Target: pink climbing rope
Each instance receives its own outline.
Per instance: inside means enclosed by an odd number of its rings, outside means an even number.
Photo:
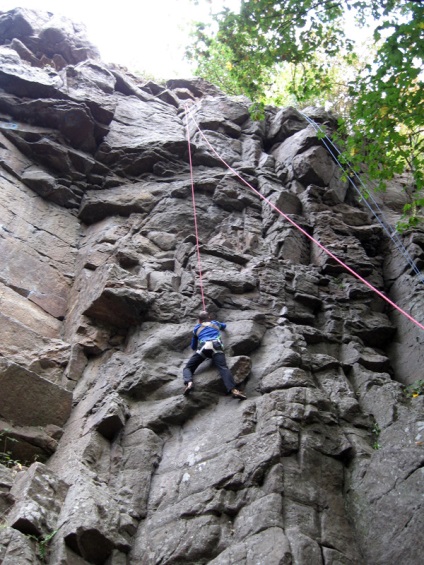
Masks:
[[[190,141],[190,136],[189,132],[188,119],[187,120],[186,127],[187,133],[188,151],[189,157],[190,175],[192,194],[192,201],[194,221],[196,244],[197,260],[197,264],[199,276],[199,283],[201,295],[202,300],[203,310],[206,310],[206,306],[203,286],[202,273],[201,262],[199,241],[197,219],[195,199],[195,195],[193,173],[192,159]],[[186,109],[186,115],[188,114]]]
[[[293,220],[283,212],[268,199],[259,192],[223,159],[212,146],[202,131],[194,118],[186,107],[186,114],[189,115],[194,124],[209,148],[220,161],[236,176],[258,196],[304,235],[321,249],[334,260],[355,277],[367,286],[389,304],[397,310],[424,331],[424,325],[419,322],[362,277],[355,271],[347,265],[307,232]],[[187,133],[188,131],[188,118],[187,120]],[[191,159],[190,161],[190,167],[192,166]]]

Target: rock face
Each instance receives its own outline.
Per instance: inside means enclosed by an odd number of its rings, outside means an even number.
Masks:
[[[60,565],[250,564],[357,565],[418,564],[422,559],[424,434],[423,395],[408,399],[404,387],[423,377],[423,333],[306,237],[305,232],[423,323],[424,289],[416,274],[397,256],[379,224],[345,181],[305,116],[292,108],[269,108],[264,123],[250,120],[247,100],[229,98],[201,79],[170,81],[165,88],[102,63],[80,28],[49,15],[18,9],[0,15],[0,245],[1,249],[0,400],[0,561],[5,565],[45,563]],[[202,304],[192,202],[192,184],[194,189],[205,302],[213,317],[229,324],[224,340],[230,369],[249,398],[243,403],[228,396],[215,370],[207,364],[196,372],[194,392],[187,399],[182,394],[182,369],[190,354],[190,333]],[[420,269],[424,262],[424,231],[405,234],[402,242]],[[330,129],[336,125],[333,116],[311,108],[307,115]]]

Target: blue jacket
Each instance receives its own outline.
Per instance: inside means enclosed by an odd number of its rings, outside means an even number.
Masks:
[[[200,345],[200,346],[207,341],[220,340],[221,336],[220,330],[226,330],[226,324],[215,320],[210,320],[209,323],[214,324],[215,327],[211,326],[205,326],[199,333],[198,331],[200,327],[204,324],[199,323],[194,327],[193,332],[191,343],[191,348],[196,351]]]

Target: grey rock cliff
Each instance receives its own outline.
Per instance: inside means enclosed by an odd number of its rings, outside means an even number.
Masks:
[[[423,377],[423,332],[350,274],[242,182],[209,147],[195,123],[219,155],[258,192],[354,270],[424,324],[424,292],[422,284],[346,181],[303,114],[292,108],[269,108],[264,123],[250,120],[247,100],[230,98],[200,79],[170,81],[165,88],[103,63],[81,28],[51,15],[18,9],[0,15],[0,299],[0,449],[0,561],[5,565],[48,563],[54,565],[257,564],[336,565],[418,565],[422,560],[424,433],[423,396],[408,399],[404,387]],[[187,129],[189,133],[205,301],[213,316],[226,322],[225,346],[230,369],[249,398],[242,403],[228,396],[215,370],[206,364],[196,374],[192,396],[183,397],[181,373],[188,356],[191,330],[202,307],[194,229]],[[421,270],[424,257],[424,232],[417,230],[402,237],[403,243]],[[330,130],[336,126],[333,116],[315,108],[304,112]],[[399,213],[398,201],[388,193],[382,205],[392,221]]]

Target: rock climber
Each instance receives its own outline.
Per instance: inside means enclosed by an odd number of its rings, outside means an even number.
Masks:
[[[220,330],[226,330],[226,324],[215,320],[211,320],[207,311],[201,311],[198,318],[198,323],[193,330],[191,343],[191,347],[195,352],[188,361],[183,371],[183,377],[185,386],[184,391],[184,395],[188,395],[193,388],[193,374],[200,364],[207,359],[211,359],[214,364],[217,368],[227,390],[235,398],[242,399],[246,399],[245,395],[237,389],[231,371],[228,369],[225,355],[223,349]]]

